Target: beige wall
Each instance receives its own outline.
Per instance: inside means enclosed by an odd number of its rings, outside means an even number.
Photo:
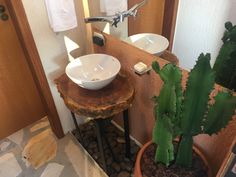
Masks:
[[[67,48],[64,39],[66,37],[72,40],[72,41],[80,46],[78,52],[76,52],[76,56],[78,56],[86,54],[86,29],[85,27],[82,0],[75,0],[76,14],[77,12],[78,27],[72,30],[67,31],[56,34],[50,29],[46,8],[43,0],[22,0],[25,10],[32,32],[43,66],[56,106],[63,128],[65,133],[74,128],[70,113],[64,104],[58,93],[54,83],[54,79],[61,75],[64,71],[65,67],[68,63]],[[111,34],[120,37],[118,38],[127,36],[127,22],[120,24],[118,29],[115,28],[111,28]],[[91,16],[100,15],[99,6],[99,0],[90,1],[90,6]],[[102,30],[104,26],[104,24],[95,25]]]
[[[222,43],[221,39],[225,30],[224,23],[227,21],[232,21],[233,24],[236,24],[236,10],[235,12],[236,5],[236,1],[232,0],[197,0],[190,0],[186,1],[182,0],[179,4],[179,7],[177,17],[175,36],[173,48],[173,53],[176,54],[180,61],[180,66],[185,69],[190,70],[194,65],[198,57],[202,52],[207,53],[211,53],[212,59],[212,64],[213,64],[217,56]]]
[[[83,12],[82,5],[81,1],[75,1],[78,20],[78,27],[74,29],[69,31],[56,34],[51,29],[49,25],[47,14],[44,2],[44,0],[22,0],[26,13],[33,35],[36,44],[43,66],[45,72],[49,83],[50,87],[56,106],[63,128],[65,133],[73,128],[74,126],[72,122],[70,112],[68,111],[58,93],[54,83],[54,79],[64,72],[64,69],[68,62],[67,54],[67,50],[65,45],[64,38],[66,36],[72,40],[80,46],[79,53],[81,55],[85,53],[84,44],[85,39],[86,35],[85,30],[85,26],[83,22]]]

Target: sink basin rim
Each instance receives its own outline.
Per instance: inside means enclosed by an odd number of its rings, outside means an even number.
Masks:
[[[126,42],[134,46],[147,52],[152,54],[159,55],[163,53],[168,47],[169,46],[169,42],[168,39],[161,35],[153,33],[139,33],[130,36],[123,40]],[[145,39],[145,37],[149,37],[150,38],[144,41],[143,42],[150,40],[151,37],[154,40],[149,43],[153,42],[153,43],[157,41],[158,40],[162,41],[163,43],[162,45],[158,45],[161,47],[159,49],[155,49],[158,47],[151,47],[151,49],[149,44],[149,48],[146,49],[141,47],[140,45],[141,41],[141,39]],[[140,42],[138,45],[137,42]],[[143,45],[142,43],[141,45]]]
[[[110,83],[116,76],[119,72],[121,67],[121,65],[118,59],[110,55],[104,54],[88,54],[77,58],[69,63],[66,67],[65,71],[68,77],[75,83],[81,87],[86,89],[93,90],[97,90],[104,87]],[[95,79],[97,74],[98,76],[98,80],[90,80],[94,77]],[[112,68],[108,66],[112,64]]]

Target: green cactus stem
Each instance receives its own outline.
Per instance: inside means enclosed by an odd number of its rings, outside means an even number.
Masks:
[[[216,73],[216,83],[222,85],[227,88],[236,90],[236,24],[235,26],[230,22],[226,22],[225,25],[226,30],[222,39],[223,43],[223,44],[217,57],[213,68]]]
[[[204,116],[207,109],[207,104],[209,100],[209,95],[214,85],[214,72],[210,65],[210,54],[201,54],[198,59],[196,64],[189,74],[186,90],[184,94],[183,109],[180,127],[183,134],[182,137],[177,155],[176,164],[187,167],[191,167],[192,157],[192,137],[202,132],[201,127]]]
[[[225,92],[219,92],[215,97],[215,104],[210,106],[208,114],[205,121],[204,121],[203,125],[205,133],[209,134],[210,135],[217,133],[219,131],[227,125],[235,111],[236,103],[236,97],[234,97],[231,93]]]
[[[159,96],[154,98],[155,107],[154,110],[156,121],[153,131],[153,142],[157,144],[155,159],[156,162],[161,162],[168,166],[170,162],[174,160],[174,150],[172,142],[173,141],[173,137],[177,135],[178,131],[177,126],[172,126],[179,123],[178,118],[180,111],[180,107],[181,103],[180,102],[182,98],[182,91],[181,84],[182,74],[180,70],[175,66],[171,64],[165,65],[161,71],[157,62],[153,62],[152,66],[155,72],[159,74],[164,83]]]
[[[193,141],[193,137],[190,135],[183,135],[180,140],[179,144],[177,157],[176,160],[176,164],[181,166],[186,167],[188,168],[192,166],[192,151]]]

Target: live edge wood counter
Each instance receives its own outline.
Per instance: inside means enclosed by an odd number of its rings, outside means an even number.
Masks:
[[[94,119],[105,118],[111,117],[129,108],[134,98],[135,91],[133,85],[129,81],[127,77],[119,74],[109,85],[104,88],[100,90],[93,91],[84,89],[80,87],[74,83],[64,74],[55,80],[56,85],[58,90],[66,105],[71,111],[79,115],[81,115],[94,118]]]

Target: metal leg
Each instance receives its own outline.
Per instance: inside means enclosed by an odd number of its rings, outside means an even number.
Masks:
[[[76,132],[78,132],[82,143],[83,145],[83,137],[81,133],[76,119],[75,115],[71,110],[71,114],[76,128]]]
[[[130,158],[130,153],[131,155],[130,150],[130,144],[129,129],[129,122],[128,109],[124,111],[123,112],[123,116],[124,126],[125,134],[126,150],[126,157],[129,158]]]
[[[104,170],[106,172],[107,170],[105,158],[102,139],[101,133],[100,120],[95,120],[96,133],[98,142],[98,146],[101,157]]]
[[[99,121],[102,121],[100,122],[101,124],[100,125],[102,137],[104,139],[107,146],[111,154],[114,161],[118,162],[113,151],[111,146],[107,138],[104,130],[105,130],[104,124],[107,122],[111,123],[110,122],[110,120],[104,119]]]
[[[79,132],[79,127],[74,113],[71,111],[71,113],[75,126],[77,131],[78,130]]]

